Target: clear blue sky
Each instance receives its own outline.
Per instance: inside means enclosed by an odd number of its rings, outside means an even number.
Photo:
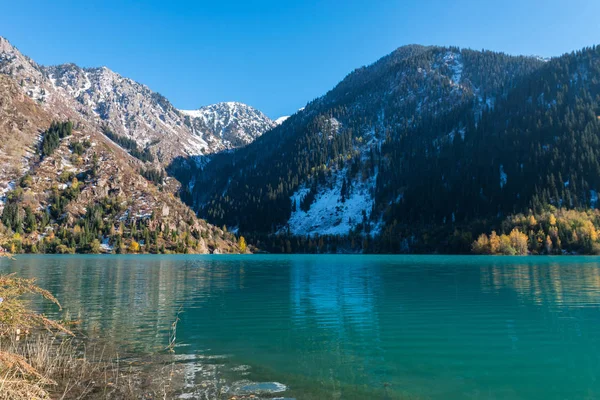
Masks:
[[[447,45],[503,51],[514,54],[530,54],[552,56],[600,42],[600,0],[423,0],[417,1],[359,0],[322,0],[313,2],[286,0],[141,1],[109,0],[98,1],[32,0],[24,1],[0,0],[0,32],[24,53],[42,64],[76,63],[82,66],[106,66],[163,94],[178,108],[189,109],[221,101],[242,101],[260,109],[272,118],[292,113],[310,100],[323,94],[355,68],[371,63],[400,46],[413,43]]]

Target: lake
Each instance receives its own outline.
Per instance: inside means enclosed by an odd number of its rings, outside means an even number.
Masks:
[[[127,353],[146,354],[163,351],[168,342],[170,327],[180,309],[175,356],[180,363],[189,364],[187,383],[190,388],[202,379],[203,365],[210,365],[232,381],[256,382],[277,392],[270,396],[303,399],[600,399],[600,258],[585,257],[365,256],[279,256],[275,255],[229,256],[19,256],[16,261],[0,260],[0,273],[18,272],[19,276],[38,278],[38,284],[54,293],[72,319],[82,318],[84,332],[111,339]],[[60,316],[51,305],[39,303],[39,308],[51,316]]]

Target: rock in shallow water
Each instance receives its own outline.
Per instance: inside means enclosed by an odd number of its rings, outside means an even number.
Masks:
[[[259,382],[257,383],[249,383],[239,387],[238,391],[241,393],[275,393],[287,391],[287,387],[283,384],[276,382]]]

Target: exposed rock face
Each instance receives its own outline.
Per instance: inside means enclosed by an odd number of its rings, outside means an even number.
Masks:
[[[276,126],[275,122],[271,120],[258,110],[242,103],[234,102],[224,102],[203,107],[197,110],[190,111],[180,110],[184,115],[188,116],[193,127],[194,131],[209,132],[212,136],[215,143],[220,143],[221,149],[228,149],[242,146],[250,143],[266,131]]]
[[[263,133],[275,126],[274,122],[256,109],[240,103],[220,103],[193,111],[179,111],[165,97],[130,79],[125,78],[105,67],[97,68],[82,68],[74,64],[65,64],[57,66],[41,66],[22,54],[5,39],[0,36],[0,73],[12,76],[20,85],[24,93],[45,108],[66,118],[76,113],[88,123],[97,127],[106,126],[117,134],[134,140],[142,149],[148,147],[163,164],[168,164],[174,157],[206,155],[248,144]]]
[[[0,213],[3,208],[6,193],[14,187],[16,182],[29,168],[30,162],[34,154],[37,141],[40,133],[39,126],[49,126],[51,120],[47,114],[38,112],[38,106],[31,99],[24,95],[13,79],[0,75],[0,199]]]

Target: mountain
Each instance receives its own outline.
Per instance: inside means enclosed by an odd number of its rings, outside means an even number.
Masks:
[[[402,47],[372,65],[355,70],[327,94],[309,103],[306,107],[246,147],[214,158],[210,165],[194,174],[195,190],[183,197],[212,222],[235,227],[264,241],[267,234],[277,233],[272,251],[304,251],[301,237],[331,235],[353,237],[353,248],[387,252],[412,251],[469,251],[474,235],[492,228],[501,230],[505,219],[518,212],[542,213],[545,207],[593,207],[597,200],[600,147],[599,49],[594,47],[550,60],[457,48],[413,45]],[[325,244],[320,251],[332,251],[334,246]]]
[[[249,144],[265,132],[276,126],[276,122],[273,121],[257,109],[242,103],[236,102],[224,102],[202,107],[196,110],[180,110],[181,113],[190,117],[194,131],[210,131],[213,135],[221,140],[222,145],[222,149],[227,149],[239,147]]]
[[[8,233],[39,222],[65,233],[61,243],[70,250],[76,226],[86,231],[84,244],[75,240],[75,250],[89,250],[89,239],[145,242],[149,225],[163,234],[151,241],[152,250],[179,251],[236,251],[233,235],[197,219],[190,210],[168,194],[178,191],[181,200],[209,222],[243,234],[261,248],[277,252],[318,251],[422,252],[547,253],[600,253],[600,211],[596,210],[600,180],[600,48],[592,47],[551,59],[447,47],[411,45],[400,48],[368,66],[357,68],[326,94],[314,100],[293,115],[273,122],[255,109],[239,103],[221,103],[191,111],[177,110],[162,96],[107,69],[84,69],[71,64],[45,68],[28,59],[2,38],[0,42],[1,114],[0,189],[4,195],[3,221]],[[173,219],[161,213],[164,207],[180,210]],[[30,230],[29,243],[44,232]],[[185,239],[172,232],[174,222]],[[163,167],[176,179],[165,177]]]
[[[192,253],[237,252],[241,250],[232,235],[197,218],[191,210],[172,194],[175,181],[133,157],[106,137],[95,125],[89,125],[83,115],[70,111],[70,122],[56,122],[64,119],[63,110],[59,109],[53,112],[25,94],[19,81],[5,75],[0,75],[0,245],[14,252],[68,253],[73,252],[188,252]]]
[[[65,64],[57,66],[43,66],[24,56],[4,38],[0,37],[0,72],[16,79],[25,93],[46,109],[61,112],[66,118],[76,111],[90,125],[103,128],[118,143],[131,139],[142,152],[154,155],[160,163],[167,164],[175,157],[206,155],[244,145],[274,126],[274,122],[257,110],[239,103],[226,103],[205,107],[198,112],[183,112],[175,108],[165,97],[130,79],[123,77],[107,68],[82,68],[74,64]]]
[[[197,174],[195,181],[212,183],[208,191],[205,184],[197,185],[200,189],[192,194],[193,202],[205,217],[231,226],[239,226],[241,231],[288,232],[298,235],[315,234],[347,234],[367,220],[372,229],[377,229],[381,215],[371,217],[374,206],[381,148],[386,142],[438,116],[450,113],[463,113],[467,107],[473,121],[522,76],[529,74],[544,63],[534,58],[509,56],[497,53],[413,45],[400,48],[370,66],[355,70],[324,96],[317,99],[247,147],[215,158],[207,170]]]

